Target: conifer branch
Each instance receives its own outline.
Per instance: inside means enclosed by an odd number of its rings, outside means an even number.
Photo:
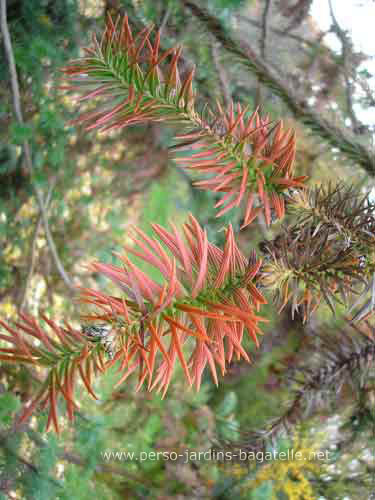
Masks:
[[[170,233],[158,225],[153,225],[154,232],[162,240],[162,247],[156,238],[150,238],[140,230],[135,228],[132,238],[136,247],[126,247],[127,251],[161,271],[165,284],[158,284],[134,265],[127,257],[119,255],[124,267],[94,262],[90,268],[110,278],[125,294],[125,298],[113,297],[91,289],[82,289],[82,300],[99,308],[101,313],[84,318],[90,321],[101,321],[111,325],[120,332],[121,340],[112,363],[121,359],[123,373],[117,385],[123,383],[136,369],[139,373],[138,390],[147,379],[149,391],[157,387],[165,395],[171,379],[175,362],[180,362],[190,387],[194,384],[199,391],[203,370],[208,366],[215,384],[219,384],[215,364],[219,366],[223,376],[226,371],[226,365],[233,357],[251,360],[242,347],[243,337],[246,330],[258,347],[257,335],[261,333],[257,323],[264,320],[255,313],[266,301],[254,286],[253,281],[261,265],[253,253],[248,262],[237,247],[231,226],[227,230],[224,251],[208,242],[206,234],[191,215],[189,222],[183,226],[186,243],[173,225]],[[195,343],[189,362],[184,359],[183,345]],[[169,257],[163,246],[171,252],[173,257]],[[164,344],[169,337],[169,348]],[[155,357],[159,351],[161,360]],[[157,376],[153,379],[154,370]]]
[[[330,184],[326,187],[323,186],[306,191],[294,191],[288,200],[288,208],[296,217],[296,223],[282,229],[281,233],[272,241],[264,241],[261,246],[267,260],[259,276],[259,284],[270,290],[282,309],[290,302],[292,306],[292,315],[301,308],[304,322],[319,305],[322,298],[335,314],[335,302],[340,302],[346,306],[350,306],[349,297],[360,293],[362,302],[375,273],[374,233],[375,227],[374,204],[370,201],[369,197],[353,187],[347,187],[342,184],[334,185]],[[375,302],[375,297],[372,293],[371,303]],[[361,319],[365,316],[361,312]]]
[[[137,36],[133,36],[126,15],[123,22],[108,20],[106,29],[99,43],[94,36],[92,47],[85,49],[87,56],[72,62],[64,71],[70,84],[61,88],[83,94],[79,100],[105,102],[94,111],[82,114],[73,123],[86,125],[86,130],[99,129],[103,131],[118,130],[131,125],[148,121],[177,123],[187,131],[177,136],[179,143],[172,149],[193,148],[198,151],[189,157],[176,159],[183,166],[212,177],[195,184],[201,188],[224,194],[216,207],[222,207],[217,216],[222,215],[246,200],[244,226],[248,225],[263,210],[268,225],[271,221],[270,212],[272,207],[279,219],[284,216],[284,203],[282,192],[289,187],[304,187],[305,177],[293,177],[295,148],[295,135],[290,131],[284,131],[282,122],[272,125],[267,117],[261,119],[257,111],[250,114],[247,109],[231,103],[228,110],[224,110],[218,102],[216,111],[204,109],[200,114],[195,108],[195,94],[193,90],[193,80],[194,68],[190,70],[184,81],[180,81],[178,63],[182,48],[172,48],[160,54],[160,31],[151,43],[151,28],[144,28]]]
[[[217,439],[217,448],[238,449],[251,451],[266,450],[269,443],[274,443],[283,434],[293,434],[300,423],[307,418],[310,418],[330,402],[332,396],[337,397],[345,385],[349,384],[357,394],[365,394],[367,378],[375,360],[375,341],[373,333],[373,327],[367,323],[350,331],[346,329],[338,331],[325,327],[318,332],[313,332],[314,343],[306,353],[309,363],[302,360],[287,377],[286,381],[293,386],[293,396],[280,417],[271,421],[263,428],[241,433],[240,439],[236,442],[232,441]]]
[[[120,378],[116,385],[121,385],[133,372],[138,371],[138,391],[146,381],[148,390],[156,388],[166,394],[176,362],[180,362],[189,385],[199,390],[204,370],[208,367],[216,386],[218,382],[217,365],[225,375],[227,365],[233,358],[251,360],[242,345],[246,332],[258,347],[258,336],[261,332],[258,323],[265,320],[256,313],[266,301],[254,285],[255,277],[261,265],[253,253],[248,261],[238,249],[231,226],[227,230],[225,244],[223,250],[208,242],[206,233],[191,215],[189,221],[183,227],[185,240],[172,224],[172,233],[157,225],[153,225],[153,230],[163,243],[135,228],[132,237],[135,247],[126,247],[127,251],[161,271],[164,281],[162,285],[151,279],[125,256],[118,255],[124,267],[95,262],[90,265],[92,270],[107,277],[116,284],[123,294],[119,297],[111,296],[93,289],[81,289],[81,301],[95,306],[95,313],[81,317],[86,323],[80,332],[67,325],[63,329],[42,314],[43,319],[51,329],[48,335],[34,318],[20,313],[20,320],[13,328],[0,320],[0,324],[10,335],[0,335],[0,339],[12,345],[0,348],[0,359],[7,362],[27,363],[45,368],[47,374],[40,390],[20,417],[20,422],[26,420],[39,405],[49,405],[48,429],[51,425],[59,432],[57,403],[59,395],[65,399],[69,421],[74,418],[74,388],[79,375],[88,393],[96,397],[92,387],[92,376],[117,363]],[[190,360],[185,359],[184,345],[190,345]],[[40,344],[31,341],[34,337]]]
[[[49,328],[48,334],[34,318],[21,313],[15,328],[0,322],[10,335],[0,335],[0,339],[12,346],[0,348],[0,359],[7,362],[29,363],[44,368],[48,374],[40,390],[20,417],[25,421],[38,406],[49,406],[48,429],[52,426],[58,433],[58,397],[64,398],[69,419],[74,417],[74,386],[79,376],[88,393],[96,397],[92,387],[92,376],[116,364],[119,374],[118,387],[137,371],[138,377],[137,390],[146,385],[148,391],[155,389],[165,395],[171,381],[175,364],[180,363],[189,385],[199,390],[204,370],[208,368],[216,386],[218,382],[217,367],[223,376],[232,359],[251,361],[243,346],[246,332],[258,348],[259,323],[266,320],[257,314],[266,301],[258,288],[263,287],[271,289],[282,308],[291,301],[292,314],[302,308],[304,322],[323,298],[334,312],[334,299],[345,303],[361,283],[366,287],[375,270],[373,205],[353,189],[338,185],[304,192],[306,177],[294,177],[295,136],[293,132],[283,130],[282,121],[272,125],[269,120],[232,103],[224,110],[219,102],[215,110],[196,111],[192,69],[182,82],[177,68],[182,49],[174,47],[160,54],[160,31],[152,36],[152,28],[146,28],[133,37],[126,15],[122,22],[109,19],[100,43],[94,36],[92,47],[85,49],[86,55],[63,69],[70,84],[65,89],[82,93],[80,101],[99,103],[97,107],[82,114],[74,123],[84,124],[87,130],[119,130],[138,123],[163,121],[178,124],[185,128],[176,138],[179,142],[170,150],[195,149],[191,156],[176,158],[183,166],[211,176],[195,184],[201,188],[225,194],[215,207],[221,207],[217,217],[245,201],[244,228],[263,211],[268,226],[272,220],[272,210],[278,219],[284,216],[286,203],[298,215],[294,226],[285,227],[279,236],[265,245],[266,262],[263,266],[252,251],[248,260],[239,250],[231,225],[227,228],[223,250],[208,241],[206,232],[192,215],[179,232],[172,223],[170,232],[154,223],[152,238],[135,227],[130,236],[134,244],[125,250],[158,270],[162,276],[161,282],[152,279],[125,255],[118,255],[121,266],[94,261],[89,269],[110,279],[122,293],[115,297],[88,287],[81,289],[81,301],[95,307],[94,311],[81,318],[86,322],[80,332],[67,325],[63,328],[42,315]],[[347,349],[325,375],[304,373],[303,382],[297,381],[296,397],[285,413],[266,433],[276,435],[280,429],[296,423],[305,407],[305,390],[315,394],[318,387],[332,382],[342,370],[347,373],[363,369],[362,359],[375,356],[375,350],[362,335],[356,354]],[[41,213],[48,238],[45,208],[41,198]],[[372,308],[375,302],[375,278],[373,278]],[[263,435],[258,444],[265,444]]]
[[[104,364],[101,358],[100,346],[94,346],[89,343],[87,337],[67,324],[62,328],[42,314],[41,317],[49,327],[52,333],[47,333],[34,318],[21,312],[19,316],[20,320],[12,327],[0,320],[0,324],[10,335],[0,334],[0,339],[12,346],[0,348],[0,360],[7,362],[25,363],[42,367],[47,371],[47,375],[40,389],[29,405],[25,407],[19,419],[18,424],[26,421],[39,405],[43,407],[49,406],[49,414],[47,424],[47,431],[52,425],[57,433],[59,431],[57,402],[60,395],[65,399],[68,417],[71,422],[74,418],[74,410],[77,406],[74,400],[74,385],[78,372],[88,392],[95,397],[91,384],[92,373],[105,370]]]

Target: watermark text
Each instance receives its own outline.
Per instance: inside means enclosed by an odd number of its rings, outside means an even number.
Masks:
[[[330,450],[320,451],[311,451],[307,454],[297,450],[290,449],[286,451],[256,451],[258,452],[243,450],[230,451],[212,450],[204,451],[185,450],[173,451],[142,451],[138,453],[127,451],[120,451],[108,450],[101,452],[102,459],[108,462],[112,461],[139,462],[164,460],[182,463],[201,461],[215,461],[219,462],[236,461],[255,461],[263,463],[267,461],[278,460],[284,461],[303,460],[307,461],[314,460],[320,460],[324,461],[329,460]]]

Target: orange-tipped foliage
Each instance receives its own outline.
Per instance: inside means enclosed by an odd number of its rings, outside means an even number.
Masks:
[[[120,256],[123,267],[96,262],[91,265],[92,270],[108,277],[124,292],[122,297],[109,296],[91,289],[83,289],[82,300],[95,305],[102,311],[91,318],[110,323],[117,330],[120,341],[113,363],[118,359],[121,375],[119,384],[126,380],[137,369],[139,378],[139,389],[146,380],[149,391],[156,387],[165,394],[170,382],[175,362],[179,361],[189,384],[199,389],[203,371],[207,365],[216,384],[218,380],[216,366],[224,375],[227,363],[234,357],[250,360],[242,345],[245,331],[258,346],[257,336],[260,332],[258,322],[264,320],[255,313],[266,301],[252,282],[261,265],[254,255],[247,261],[237,247],[231,225],[227,230],[224,251],[208,242],[206,233],[191,215],[189,221],[183,227],[184,239],[173,225],[171,233],[155,223],[153,230],[163,243],[135,228],[132,238],[135,245],[126,250],[159,270],[164,278],[161,284],[151,279],[125,256]],[[187,350],[191,353],[190,358],[185,360]]]
[[[87,390],[92,396],[96,397],[91,386],[92,374],[104,368],[98,347],[87,342],[87,337],[67,324],[62,328],[42,314],[45,323],[49,326],[50,333],[46,332],[32,316],[20,313],[20,320],[12,327],[0,320],[0,324],[10,335],[0,335],[0,339],[10,344],[11,348],[0,348],[0,360],[8,362],[20,362],[42,367],[48,370],[48,375],[33,400],[26,406],[19,419],[19,423],[25,422],[38,406],[49,407],[49,414],[47,424],[47,431],[52,425],[58,433],[59,431],[57,402],[60,395],[65,399],[68,418],[73,421],[75,405],[74,399],[74,387],[78,374]]]
[[[9,334],[0,334],[0,339],[11,345],[0,349],[0,361],[26,363],[41,367],[48,373],[37,394],[21,415],[20,422],[24,421],[39,407],[49,407],[47,428],[53,427],[59,433],[58,401],[61,396],[65,400],[68,418],[73,420],[75,407],[74,390],[78,378],[93,398],[92,376],[116,364],[121,375],[118,384],[122,383],[134,372],[138,372],[138,390],[146,381],[148,390],[156,388],[165,395],[171,380],[175,363],[179,362],[189,384],[199,389],[204,369],[208,367],[215,383],[218,383],[217,366],[224,375],[227,365],[233,358],[251,360],[242,345],[246,333],[258,346],[259,321],[266,321],[257,315],[260,306],[266,302],[253,283],[261,265],[253,251],[248,261],[237,248],[231,225],[227,230],[223,251],[208,241],[206,233],[192,215],[183,228],[183,237],[172,224],[171,233],[158,225],[152,225],[157,237],[151,238],[135,227],[133,237],[134,245],[126,250],[159,270],[163,278],[161,283],[155,282],[129,260],[127,256],[120,256],[122,267],[96,262],[91,265],[92,269],[110,278],[124,292],[118,298],[92,289],[82,289],[82,301],[95,305],[97,310],[85,318],[89,323],[80,332],[65,324],[64,329],[42,314],[43,321],[49,326],[47,332],[33,317],[20,313],[20,320],[12,327],[0,320],[0,324]]]
[[[86,56],[76,60],[62,70],[70,84],[61,88],[68,90],[83,93],[79,101],[98,101],[102,104],[93,111],[84,113],[72,123],[85,123],[87,129],[113,130],[148,121],[158,121],[173,120],[184,121],[183,115],[193,107],[194,98],[192,84],[194,67],[181,82],[178,65],[181,54],[181,48],[171,48],[162,53],[160,49],[160,34],[158,30],[152,42],[152,26],[143,30],[134,37],[126,15],[121,23],[119,17],[115,24],[110,16],[108,17],[106,29],[99,43],[94,34],[92,47],[85,49]]]
[[[86,130],[96,129],[105,130],[121,129],[127,126],[148,121],[172,121],[191,130],[176,137],[181,140],[177,148],[194,146],[196,152],[189,157],[175,159],[186,167],[210,176],[195,184],[203,189],[223,193],[221,200],[217,203],[218,217],[242,203],[244,207],[244,228],[263,211],[267,224],[271,224],[271,209],[277,218],[283,218],[285,209],[283,191],[291,187],[303,188],[306,177],[294,177],[295,132],[283,131],[282,121],[272,125],[268,118],[261,118],[257,110],[250,115],[239,103],[236,107],[232,103],[226,112],[218,103],[216,112],[207,117],[205,112],[198,113],[194,106],[194,94],[192,85],[194,68],[187,72],[182,82],[179,74],[178,65],[181,55],[181,48],[172,48],[160,53],[160,31],[153,35],[151,26],[134,36],[125,16],[122,22],[108,18],[106,29],[99,43],[94,35],[92,47],[85,49],[86,55],[63,69],[69,84],[63,88],[84,94],[78,100],[99,102],[94,110],[83,113],[73,123],[86,124]]]
[[[238,104],[235,112],[233,102],[226,113],[219,104],[217,114],[212,116],[212,125],[204,124],[188,134],[178,136],[182,140],[187,140],[182,147],[189,147],[193,144],[196,152],[190,156],[176,160],[194,171],[210,175],[208,179],[196,182],[195,185],[203,189],[223,193],[223,197],[216,205],[219,210],[217,218],[242,203],[245,211],[243,227],[247,226],[263,211],[267,225],[271,224],[271,208],[278,219],[283,218],[285,211],[283,191],[291,187],[303,188],[306,177],[293,177],[295,150],[295,133],[290,131],[284,131],[282,121],[273,126],[267,117],[261,119],[257,110],[247,117],[247,111]],[[219,121],[220,127],[216,126]]]

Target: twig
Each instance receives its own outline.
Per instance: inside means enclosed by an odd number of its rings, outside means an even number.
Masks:
[[[27,265],[28,271],[22,293],[19,303],[19,309],[22,311],[25,307],[26,298],[29,285],[34,272],[36,261],[36,243],[39,232],[42,225],[42,217],[40,213],[36,224],[32,238],[31,247]],[[48,209],[52,196],[53,189],[56,183],[56,176],[50,184],[45,203],[46,211]]]
[[[35,185],[35,190],[37,197],[38,204],[40,208],[41,215],[47,241],[48,246],[54,262],[58,272],[66,285],[70,290],[75,292],[76,288],[65,270],[63,265],[59,257],[49,226],[45,206],[43,202],[42,195],[38,188]]]
[[[22,113],[18,80],[12,45],[7,22],[6,5],[6,0],[0,0],[1,20],[1,31],[3,38],[6,55],[8,61],[11,80],[11,85],[14,111],[18,122],[21,126],[24,122]],[[46,236],[48,246],[54,262],[61,277],[68,288],[74,292],[75,288],[70,278],[64,268],[61,262],[53,239],[49,227],[46,211],[46,207],[43,200],[43,196],[37,185],[31,181],[32,186],[35,193],[37,202],[39,207]],[[30,147],[27,139],[23,145],[26,168],[29,175],[31,175],[32,169],[32,159]]]
[[[248,44],[243,41],[238,42],[231,38],[220,21],[206,10],[197,5],[191,0],[180,0],[192,13],[209,30],[228,52],[232,54],[253,73],[259,78],[261,82],[275,94],[280,97],[289,108],[302,122],[332,146],[337,148],[347,157],[359,165],[371,176],[375,176],[375,161],[374,152],[358,141],[355,136],[350,136],[348,132],[338,127],[317,113],[308,104],[304,95],[298,95],[274,70],[260,58]]]
[[[360,78],[356,81],[361,88],[365,94],[367,101],[367,105],[370,107],[375,107],[375,95],[374,91],[370,88],[368,81],[364,78]]]
[[[229,88],[228,82],[228,78],[226,77],[225,70],[220,61],[218,51],[217,44],[213,40],[212,47],[212,51],[213,61],[218,74],[221,88],[225,107],[229,106],[231,99],[231,94]]]
[[[263,12],[262,19],[261,29],[260,50],[261,56],[265,61],[266,59],[266,49],[267,27],[267,19],[270,7],[271,1],[272,0],[266,0],[265,5]]]
[[[162,35],[163,30],[164,30],[169,18],[170,14],[171,14],[171,10],[169,4],[162,19],[159,30],[160,31],[160,35]]]
[[[290,24],[286,27],[285,32],[287,33],[292,30],[298,27],[303,21],[308,14],[311,5],[314,0],[298,0],[295,4],[287,9],[287,13],[288,17],[292,17]]]
[[[273,33],[283,38],[289,38],[299,42],[302,44],[305,44],[314,49],[317,45],[317,42],[315,40],[313,41],[292,33],[288,33],[280,29],[276,28],[272,26],[268,26],[267,29]],[[262,29],[262,24],[255,20],[242,15],[235,16],[240,20],[245,22],[259,29]],[[329,54],[333,57],[333,53],[327,48],[329,50]],[[323,32],[323,37],[325,34]]]
[[[266,1],[262,16],[261,30],[260,45],[260,54],[263,60],[266,61],[266,49],[267,27],[267,19],[270,7],[271,0],[266,0]],[[261,104],[262,98],[262,87],[261,82],[258,77],[256,92],[255,97],[255,107],[257,107]]]
[[[340,40],[342,47],[343,72],[345,83],[347,110],[352,123],[354,133],[357,133],[360,128],[361,124],[357,118],[353,108],[353,94],[354,90],[353,86],[350,81],[350,69],[349,65],[350,63],[349,58],[352,51],[351,44],[346,33],[340,26],[335,16],[333,9],[331,0],[328,0],[330,14],[332,21],[333,25],[333,29],[337,36]]]

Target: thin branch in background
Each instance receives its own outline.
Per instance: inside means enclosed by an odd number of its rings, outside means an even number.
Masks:
[[[364,145],[347,130],[337,126],[317,112],[309,105],[304,95],[296,93],[287,82],[282,79],[269,64],[265,63],[246,42],[234,40],[224,28],[221,21],[191,0],[181,0],[182,4],[212,33],[225,49],[260,79],[261,83],[281,99],[289,108],[291,112],[316,134],[326,141],[333,147],[338,148],[341,153],[360,166],[371,176],[375,177],[375,159],[373,150],[368,146]]]
[[[169,4],[164,14],[159,28],[160,36],[162,35],[163,31],[165,28],[171,13],[171,10]]]
[[[27,266],[28,272],[25,281],[21,296],[19,302],[19,310],[24,310],[25,308],[28,289],[32,276],[33,276],[36,262],[36,243],[42,224],[42,216],[40,212],[32,237],[29,257],[27,261]],[[52,195],[53,190],[56,183],[56,178],[54,178],[50,184],[48,192],[46,197],[45,206],[46,210],[48,210],[51,201]]]
[[[260,50],[261,56],[265,61],[266,59],[266,49],[267,29],[268,29],[267,22],[268,15],[271,3],[271,0],[266,0],[265,5],[263,12],[262,19],[261,29]]]
[[[372,90],[366,78],[359,78],[357,81],[358,85],[360,86],[362,90],[365,94],[365,98],[367,99],[367,106],[370,107],[375,107],[375,93],[373,89]]]
[[[219,58],[217,42],[213,41],[211,46],[212,50],[213,61],[218,74],[222,93],[224,103],[227,108],[231,101],[231,95],[228,82],[228,78],[225,69],[221,63]]]
[[[11,83],[13,105],[17,121],[21,126],[24,122],[22,113],[18,79],[11,40],[7,22],[6,5],[6,0],[0,0],[1,20],[1,32],[3,37],[6,56],[8,61]],[[50,252],[59,274],[68,288],[74,292],[75,286],[66,272],[58,254],[49,226],[46,210],[46,206],[44,202],[42,193],[36,184],[31,181],[36,197],[37,203],[39,207],[47,241]],[[31,150],[27,139],[23,145],[25,157],[25,163],[27,172],[31,177],[32,167],[32,161]]]
[[[300,26],[308,14],[313,1],[314,0],[298,0],[294,5],[286,9],[286,15],[293,18],[290,23],[285,30],[286,33]]]
[[[334,32],[340,40],[342,47],[343,72],[345,84],[347,111],[352,123],[354,133],[358,133],[362,124],[359,121],[353,109],[353,99],[354,87],[350,80],[350,56],[353,52],[351,43],[346,32],[341,28],[335,16],[333,9],[331,0],[328,0],[330,15],[332,20]]]
[[[268,26],[267,22],[267,31],[281,38],[293,40],[299,43],[298,48],[302,51],[306,52],[309,57],[313,53],[312,59],[306,71],[306,76],[309,75],[310,70],[314,67],[314,63],[320,54],[319,47],[320,49],[324,38],[329,32],[322,31],[318,33],[314,39],[308,39],[296,34],[290,33],[272,26]],[[260,30],[262,29],[262,25],[260,22],[242,15],[237,15],[236,17],[240,22],[244,22]],[[335,63],[337,56],[326,44],[323,49],[332,62]]]
[[[287,32],[269,25],[267,24],[267,33],[269,32],[283,39],[289,39],[298,42],[298,48],[305,53],[311,59],[308,65],[304,71],[305,78],[304,79],[305,82],[311,80],[311,74],[315,67],[315,63],[318,62],[321,55],[320,49],[324,38],[329,33],[322,31],[317,34],[315,38],[310,40],[299,35]],[[242,15],[236,15],[238,20],[254,27],[259,30],[262,30],[262,24],[260,22]],[[324,46],[324,50],[327,55],[335,66],[337,57],[328,46]],[[332,87],[336,80],[332,78]],[[271,64],[269,60],[267,64]],[[324,90],[328,90],[326,86]]]
[[[48,246],[54,262],[58,272],[65,284],[70,290],[75,292],[76,288],[67,273],[59,257],[52,235],[49,227],[47,215],[45,206],[43,200],[42,195],[38,188],[35,185],[35,190],[44,228]]]
[[[265,5],[263,10],[261,26],[260,49],[260,53],[263,60],[266,61],[266,50],[267,28],[267,21],[269,10],[270,10],[271,0],[266,0]],[[261,81],[258,79],[255,98],[255,107],[257,107],[261,104],[262,98],[262,88]]]
[[[318,44],[318,40],[310,40],[300,36],[292,33],[288,33],[280,29],[276,28],[272,26],[267,26],[267,30],[283,38],[289,38],[306,45],[312,48],[316,48]],[[255,20],[242,15],[238,15],[235,17],[239,20],[249,24],[259,29],[262,29],[262,24]],[[327,34],[323,32],[320,36],[324,36]],[[329,51],[330,55],[333,56],[333,52]]]

